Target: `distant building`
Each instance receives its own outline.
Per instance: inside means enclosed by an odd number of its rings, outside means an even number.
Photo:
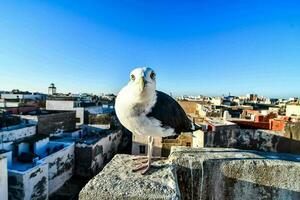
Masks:
[[[27,115],[23,115],[19,116],[23,119],[25,119],[29,122],[37,125],[37,133],[40,134],[44,134],[50,136],[52,133],[52,135],[56,132],[62,131],[66,132],[67,131],[72,131],[76,129],[76,112],[74,111],[64,111],[44,110],[40,110],[38,111],[32,112]]]
[[[13,162],[8,167],[8,187],[9,199],[21,199],[28,200],[37,198],[46,199],[51,194],[61,187],[73,174],[74,160],[74,144],[70,143],[66,143],[49,141],[49,138],[41,135],[35,135],[26,138],[20,141],[15,141],[14,144],[15,148],[11,151],[9,160]]]
[[[51,83],[49,87],[48,88],[48,95],[54,95],[58,92],[56,92],[56,88],[54,84],[55,83]]]
[[[182,133],[176,137],[172,138],[174,139],[169,138],[155,137],[153,138],[154,142],[153,147],[153,156],[160,156],[167,157],[170,153],[171,147],[174,146],[178,146],[199,147],[203,147],[204,141],[203,142],[204,138],[203,132],[202,130],[198,130],[194,132],[188,132]],[[132,138],[132,154],[135,155],[147,155],[148,151],[148,138],[147,136],[139,135],[133,135]]]
[[[220,97],[214,97],[210,100],[211,104],[212,104],[216,106],[218,106],[222,105],[223,99]]]
[[[228,121],[226,121],[220,118],[207,118],[206,121],[208,125],[208,126],[207,130],[210,131],[218,132],[223,131],[229,129],[236,129],[240,127],[235,123]]]
[[[49,194],[53,193],[58,189],[73,175],[74,159],[74,144],[69,142],[58,142],[50,141],[48,136],[36,134],[36,125],[24,123],[24,120],[20,120],[19,124],[12,123],[14,125],[2,127],[0,131],[0,152],[1,156],[5,155],[7,159],[8,177],[8,193],[9,199],[17,199],[26,200],[39,198],[42,199],[48,199]]]
[[[44,101],[45,102],[46,95],[38,93],[22,92],[18,90],[14,90],[14,91],[6,93],[2,93],[0,96],[1,96],[0,101],[0,107],[4,110],[13,114],[18,114],[30,112],[35,110],[42,105]]]
[[[289,117],[281,117],[283,118],[278,118],[270,119],[270,125],[269,129],[275,131],[284,131],[286,123],[287,123],[289,119],[287,118]]]
[[[0,167],[1,171],[0,176],[0,199],[3,200],[8,200],[8,181],[7,164],[7,160],[6,156],[2,155],[0,149]]]
[[[38,93],[23,92],[19,91],[18,93],[14,92],[6,93],[1,94],[1,99],[12,100],[18,100],[22,102],[23,100],[23,102],[27,100],[31,100],[36,101],[41,100],[45,100],[46,96],[44,94]]]
[[[85,122],[86,112],[87,111],[93,107],[94,112],[97,108],[101,108],[101,106],[96,106],[96,104],[92,102],[87,102],[83,101],[78,97],[67,96],[63,95],[65,96],[53,96],[49,97],[46,101],[46,110],[53,110],[72,111],[76,111],[76,124],[79,125],[83,124]]]
[[[249,101],[257,101],[258,97],[258,95],[256,94],[247,94],[246,96]]]
[[[75,169],[75,174],[82,177],[88,177],[86,178],[92,177],[98,173],[104,167],[106,163],[110,161],[111,159],[118,151],[119,146],[121,142],[122,136],[122,130],[103,130],[99,129],[92,129],[93,131],[86,133],[77,140],[76,141],[75,154],[76,152]]]
[[[291,104],[287,104],[286,107],[286,116],[300,116],[300,103],[289,103]]]
[[[198,102],[196,101],[178,100],[180,101],[177,101],[183,109],[184,110],[186,114],[190,115],[194,115],[196,114],[196,110]]]
[[[197,104],[196,107],[196,112],[198,116],[203,118],[208,117],[221,117],[222,115],[222,113],[221,109],[216,109],[216,107],[211,105],[205,104]]]
[[[146,136],[133,134],[132,139],[132,152],[130,152],[134,155],[147,155],[148,151],[148,137]],[[162,154],[162,137],[153,137],[153,156],[161,156]]]
[[[195,148],[203,148],[204,146],[204,136],[205,132],[202,130],[198,130],[194,132],[193,131],[192,143],[192,147]]]

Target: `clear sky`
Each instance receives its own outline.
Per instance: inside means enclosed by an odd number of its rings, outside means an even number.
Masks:
[[[96,93],[117,92],[129,79],[129,72],[137,66],[149,66],[157,72],[158,89],[175,95],[188,94],[220,95],[229,93],[239,95],[254,92],[261,95],[277,97],[300,96],[300,1],[276,0],[265,0],[215,1],[211,0],[201,1],[132,0],[112,1],[87,1],[60,0],[46,1],[24,1],[2,0],[0,4],[0,90],[10,90],[16,88],[24,90],[46,92],[50,82],[55,83],[59,92],[91,92]]]

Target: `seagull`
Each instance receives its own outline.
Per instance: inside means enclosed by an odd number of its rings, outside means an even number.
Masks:
[[[149,170],[152,161],[153,143],[153,137],[166,137],[179,135],[182,132],[189,132],[195,130],[195,126],[189,119],[180,105],[170,96],[160,91],[156,91],[156,74],[153,69],[146,67],[141,67],[133,70],[130,74],[130,79],[127,85],[122,88],[118,94],[115,103],[115,109],[117,117],[122,125],[134,134],[139,135],[148,136],[148,143],[147,162],[146,164],[142,164],[132,171],[138,171],[143,170],[141,174],[145,174]]]

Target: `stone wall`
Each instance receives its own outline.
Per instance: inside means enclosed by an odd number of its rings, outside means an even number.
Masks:
[[[3,139],[2,142],[13,142],[20,139],[31,136],[35,134],[36,134],[36,126],[32,125],[26,125],[20,124],[22,125],[17,125],[13,127],[9,127],[9,129],[8,130],[2,129],[4,130],[0,131],[0,137],[4,138]]]
[[[122,131],[114,131],[101,138],[96,142],[92,144],[88,145],[89,144],[80,143],[76,144],[75,152],[76,156],[75,167],[76,165],[75,174],[84,177],[91,177],[98,173],[108,161],[110,161],[113,156],[117,153],[118,147],[121,143]]]
[[[222,199],[226,200],[237,199],[286,199],[295,200],[300,198],[300,166],[299,157],[291,155],[274,153],[267,153],[255,151],[250,151],[231,149],[205,148],[206,149],[192,149],[175,147],[172,152],[169,160],[177,166],[176,174],[177,174],[178,185],[182,199]]]
[[[271,199],[278,200],[296,200],[300,199],[300,157],[295,155],[242,150],[223,148],[198,148],[174,147],[167,161],[162,161],[154,162],[149,172],[143,175],[131,171],[135,165],[131,155],[116,155],[111,162],[81,190],[79,197],[80,200],[87,200],[91,199],[96,200],[109,199],[128,200],[137,199],[141,200],[152,199],[167,199],[208,200],[212,199],[235,200]]]
[[[204,147],[222,147],[243,149],[252,150],[264,151],[269,152],[277,152],[299,154],[300,152],[300,141],[284,137],[283,133],[279,132],[275,132],[266,130],[242,129],[235,129],[231,130],[222,130],[218,132],[207,132],[204,137]]]
[[[285,126],[285,129],[284,136],[293,140],[300,141],[300,122],[287,122]]]
[[[71,131],[75,129],[76,123],[76,113],[75,111],[72,111],[68,112],[62,112],[38,116],[38,122],[37,131],[39,134],[43,134],[48,135],[52,133],[54,133],[58,130]]]

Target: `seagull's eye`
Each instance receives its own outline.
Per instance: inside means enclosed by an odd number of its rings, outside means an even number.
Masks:
[[[154,80],[156,76],[157,75],[153,72],[152,71],[150,75],[151,79],[153,79]]]
[[[135,80],[135,76],[132,74],[131,73],[130,78],[131,80]]]

